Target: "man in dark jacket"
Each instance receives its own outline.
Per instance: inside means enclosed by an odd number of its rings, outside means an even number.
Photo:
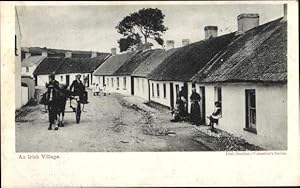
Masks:
[[[70,87],[70,91],[72,91],[74,96],[79,96],[79,99],[81,103],[87,103],[87,92],[85,91],[85,87],[83,83],[80,78],[81,78],[81,75],[78,74],[77,76],[76,74],[76,78],[72,83]]]
[[[46,83],[47,93],[47,101],[48,109],[49,121],[49,125],[48,130],[52,130],[52,124],[56,125],[55,126],[55,130],[58,130],[57,117],[57,106],[56,101],[58,93],[59,87],[59,82],[55,80],[55,75],[53,74],[52,73],[49,77],[49,83]]]
[[[195,125],[199,126],[200,124],[200,109],[199,102],[201,98],[199,94],[196,92],[196,88],[194,86],[192,89],[192,93],[190,97],[191,102],[192,102],[191,106],[191,110],[190,119],[193,125]]]

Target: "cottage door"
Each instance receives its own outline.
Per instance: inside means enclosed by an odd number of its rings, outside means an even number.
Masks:
[[[134,77],[131,76],[131,95],[134,95]]]
[[[70,75],[66,75],[66,85],[68,85],[69,87],[70,83]]]
[[[201,123],[205,124],[205,113],[206,115],[205,110],[205,88],[204,86],[200,86],[200,98],[201,96],[200,105],[200,111]]]
[[[246,90],[246,128],[252,130],[256,130],[256,101],[255,90]]]
[[[173,83],[170,83],[170,106],[173,110],[174,106],[174,94],[173,87]]]

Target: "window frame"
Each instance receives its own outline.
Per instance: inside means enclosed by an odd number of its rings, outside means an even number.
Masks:
[[[245,89],[245,117],[245,126],[244,130],[252,133],[257,134],[257,118],[256,107],[257,109],[256,102],[256,90],[254,89]],[[254,111],[254,124],[251,120],[250,114],[251,116],[251,111]],[[251,94],[254,94],[254,106],[251,105]]]
[[[116,88],[118,91],[120,83],[119,82],[119,77],[117,77],[117,88]]]
[[[159,83],[157,83],[156,86],[157,90],[156,92],[158,99],[160,96],[160,92]]]
[[[152,97],[155,97],[154,84],[155,83],[151,83],[152,93]]]
[[[127,88],[126,83],[127,85],[127,82],[126,77],[123,77],[123,90],[126,90]]]

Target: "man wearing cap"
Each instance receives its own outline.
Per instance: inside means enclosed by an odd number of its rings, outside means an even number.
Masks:
[[[59,89],[59,83],[56,79],[55,81],[55,75],[54,73],[49,76],[49,83],[46,83],[47,93],[47,98],[48,104],[47,102],[48,107],[49,121],[49,125],[48,130],[52,130],[52,124],[55,124],[55,130],[58,130],[57,117],[57,112],[56,101],[57,93]]]
[[[75,76],[77,77],[76,78],[72,83],[70,87],[70,91],[73,91],[73,95],[75,96],[79,96],[81,102],[86,103],[88,102],[83,99],[82,100],[84,93],[87,97],[87,94],[85,90],[85,87],[83,83],[80,78],[81,78],[81,75],[79,74]]]

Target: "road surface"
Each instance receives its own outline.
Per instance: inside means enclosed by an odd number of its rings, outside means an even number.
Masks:
[[[171,115],[168,110],[162,109],[152,108],[144,104],[137,98],[131,96],[127,97],[117,94],[113,94],[105,96],[93,96],[89,92],[89,104],[85,106],[81,119],[80,124],[75,124],[75,113],[66,113],[65,118],[65,126],[58,129],[58,131],[52,130],[47,130],[48,126],[48,114],[43,112],[44,108],[41,104],[30,107],[27,113],[17,120],[16,125],[16,151],[19,152],[118,152],[141,151],[206,151],[210,149],[194,139],[195,127],[187,123],[170,123]]]

